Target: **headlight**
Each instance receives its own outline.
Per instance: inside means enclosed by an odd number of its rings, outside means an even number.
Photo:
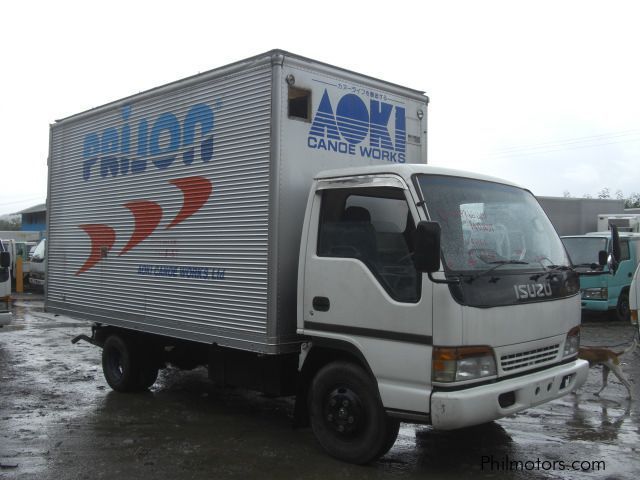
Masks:
[[[576,326],[569,331],[566,338],[565,343],[563,357],[571,356],[577,354],[579,348],[580,342],[580,326]]]
[[[451,382],[472,380],[496,375],[496,365],[494,352],[490,347],[480,346],[472,347],[433,347],[432,369],[433,371],[432,380],[438,382]]]
[[[588,288],[582,290],[582,299],[603,300],[607,300],[608,296],[608,290],[607,286],[602,288]]]

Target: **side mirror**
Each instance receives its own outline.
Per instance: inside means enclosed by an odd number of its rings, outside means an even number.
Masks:
[[[440,250],[441,230],[440,225],[436,222],[420,221],[417,226],[414,236],[415,253],[414,251],[414,265],[419,272],[433,273],[439,270],[441,261],[440,254]]]
[[[602,250],[598,252],[598,264],[603,267],[608,264],[608,255],[607,251],[603,250]]]
[[[0,252],[0,267],[2,268],[6,268],[10,267],[11,261],[10,253],[8,252]]]
[[[621,256],[621,251],[619,234],[617,226],[611,224],[611,252],[612,252],[607,261],[610,273],[615,274],[617,270]]]
[[[616,261],[619,261],[621,257],[621,250],[619,232],[617,226],[612,224],[611,226],[612,248],[612,253]]]

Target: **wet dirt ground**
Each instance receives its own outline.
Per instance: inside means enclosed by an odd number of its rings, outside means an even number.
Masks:
[[[632,383],[636,401],[627,401],[625,388],[611,375],[609,385],[600,398],[593,395],[601,386],[601,369],[591,369],[588,380],[578,393],[484,426],[452,432],[435,432],[426,426],[403,424],[395,447],[378,462],[362,467],[341,463],[321,452],[309,429],[291,429],[292,398],[271,399],[243,390],[219,390],[208,380],[204,368],[188,372],[164,369],[154,387],[146,394],[120,394],[110,391],[102,375],[99,349],[83,342],[71,346],[70,338],[89,331],[87,323],[45,313],[41,297],[28,294],[15,302],[13,324],[0,329],[0,479],[91,479],[95,478],[140,479],[294,478],[298,479],[363,478],[491,478],[636,479],[640,471],[640,348],[624,358],[623,370]],[[595,317],[584,319],[582,341],[583,345],[620,345],[619,350],[631,342],[634,330],[630,325]]]

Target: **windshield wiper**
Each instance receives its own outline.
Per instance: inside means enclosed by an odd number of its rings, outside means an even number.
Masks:
[[[482,276],[484,276],[492,272],[500,267],[504,265],[528,265],[529,262],[517,260],[497,260],[495,261],[487,262],[488,264],[492,264],[492,267],[484,271],[477,274],[470,276],[466,283],[472,283],[476,279]]]
[[[529,264],[529,262],[517,260],[498,260],[489,262],[487,263],[491,264],[503,265],[508,264]],[[496,268],[498,267],[493,267]]]
[[[568,265],[558,265],[553,264],[545,266],[546,269],[557,271],[566,271],[573,270],[573,267],[572,267]]]
[[[595,268],[599,265],[597,263],[593,262],[591,263],[582,263],[574,265],[574,267],[584,267]]]
[[[557,272],[574,271],[574,267],[567,265],[559,265],[553,264],[545,265],[541,262],[539,262],[545,272],[536,273],[530,278],[536,282],[539,277],[544,276],[548,277]]]

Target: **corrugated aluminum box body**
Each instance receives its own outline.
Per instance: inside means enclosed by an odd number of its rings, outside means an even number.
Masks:
[[[49,172],[48,247],[46,310],[87,320],[196,341],[274,354],[298,349],[295,309],[299,244],[306,201],[313,177],[319,170],[393,162],[426,163],[426,96],[417,92],[277,50],[259,56],[145,92],[56,122],[51,128]],[[298,106],[289,111],[289,96],[310,98],[307,114]],[[301,116],[290,117],[294,109]]]

